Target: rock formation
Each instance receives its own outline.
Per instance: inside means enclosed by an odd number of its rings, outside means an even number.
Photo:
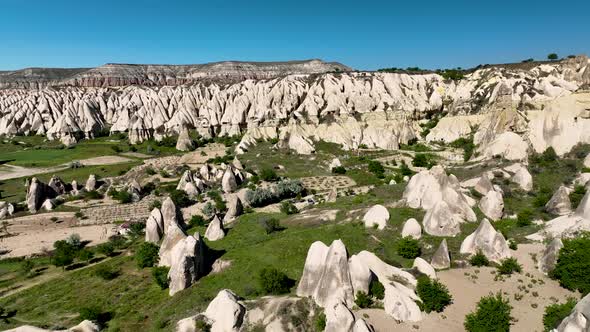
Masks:
[[[494,190],[490,190],[479,202],[479,207],[481,211],[485,216],[494,221],[501,219],[503,214],[504,207],[504,203],[503,199],[502,194]]]
[[[556,215],[564,215],[569,214],[572,210],[570,199],[569,197],[570,191],[568,188],[563,185],[561,185],[548,202],[545,206],[545,210],[550,213]]]
[[[377,227],[377,229],[382,230],[384,229],[390,217],[388,210],[384,206],[380,205],[375,205],[368,210],[364,215],[363,219],[365,226],[369,228],[373,227]]]
[[[97,180],[95,175],[94,174],[90,174],[88,178],[85,185],[85,190],[87,191],[91,191],[96,190]]]
[[[421,273],[425,274],[426,275],[431,278],[436,278],[436,272],[434,268],[425,260],[419,257],[418,257],[414,260],[412,268],[413,267],[414,268]]]
[[[533,180],[531,175],[528,171],[526,167],[522,166],[514,173],[514,174],[511,180],[520,186],[522,190],[527,191],[531,191],[533,187]]]
[[[39,209],[46,199],[45,196],[47,190],[45,184],[40,181],[34,176],[31,180],[27,190],[26,202],[29,212],[34,213]]]
[[[545,238],[556,238],[571,237],[581,232],[590,231],[590,191],[588,191],[583,198],[574,212],[570,213],[570,214],[558,217],[545,223],[544,229],[534,234],[527,236],[527,238],[534,240],[541,240]]]
[[[430,263],[433,268],[438,269],[445,269],[450,268],[451,264],[451,259],[450,257],[446,239],[443,239],[435,253],[433,255]]]
[[[407,206],[414,208],[424,208],[427,212],[423,222],[424,231],[429,234],[437,236],[453,236],[459,233],[460,229],[459,225],[466,221],[475,221],[476,217],[474,212],[471,207],[471,203],[468,198],[461,190],[460,185],[457,179],[454,175],[447,175],[443,167],[439,166],[435,166],[428,170],[422,171],[414,175],[410,180],[403,194],[403,198]]]
[[[228,195],[227,198],[227,207],[228,209],[223,219],[223,224],[225,225],[233,221],[239,216],[243,213],[243,207],[242,202],[238,195],[234,194],[235,195]]]
[[[563,319],[556,329],[552,330],[552,332],[587,332],[590,328],[590,295],[586,295],[578,302],[570,314],[570,315]]]
[[[189,287],[201,277],[204,273],[205,258],[204,255],[204,246],[200,235],[196,232],[195,236],[187,236],[178,242],[172,249],[170,255],[170,269],[168,274],[169,286],[169,295],[172,296],[178,292]]]
[[[505,258],[512,257],[506,240],[502,234],[496,231],[487,219],[483,219],[478,228],[463,241],[460,248],[460,253],[472,255],[480,251],[491,261],[498,262]]]
[[[114,132],[127,131],[132,143],[179,133],[185,128],[195,129],[204,136],[245,134],[236,152],[244,151],[258,139],[280,139],[279,144],[302,153],[313,153],[313,141],[322,140],[340,144],[346,149],[354,149],[363,144],[370,148],[397,149],[399,145],[419,136],[418,121],[435,112],[447,113],[426,137],[427,141],[451,142],[472,133],[481,158],[490,158],[497,155],[518,160],[529,150],[541,152],[550,146],[561,156],[577,144],[589,142],[588,132],[590,121],[587,117],[588,99],[582,88],[589,83],[588,57],[581,56],[571,59],[521,68],[496,66],[478,69],[458,81],[446,80],[438,74],[411,75],[407,74],[351,72],[344,66],[316,61],[280,64],[226,63],[191,66],[150,66],[109,64],[95,69],[65,70],[51,79],[43,69],[10,72],[0,73],[0,112],[0,135],[43,134],[70,144],[83,137],[92,137],[100,130],[109,128]],[[324,73],[336,67],[341,73]],[[526,105],[526,111],[519,110],[518,105]]]
[[[218,217],[216,214],[209,224],[205,233],[205,237],[210,241],[216,241],[221,239],[225,237],[225,232],[223,228],[223,225],[221,221]]]
[[[480,194],[485,196],[490,190],[494,190],[493,184],[492,183],[488,176],[484,174],[479,179],[474,188]]]
[[[4,219],[7,217],[11,216],[14,212],[15,211],[14,206],[10,203],[2,201],[0,201],[0,220]]]
[[[66,330],[56,330],[50,329],[52,330],[43,329],[28,325],[21,326],[13,329],[6,330],[3,332],[99,332],[100,330],[98,325],[88,320],[85,320],[80,323]]]
[[[558,256],[560,251],[563,246],[563,241],[559,238],[555,238],[547,245],[540,260],[538,262],[538,269],[545,274],[547,274],[553,270],[557,261]]]
[[[179,321],[176,326],[176,332],[198,332],[195,326],[197,319],[202,319],[211,325],[211,332],[238,332],[242,327],[246,313],[246,307],[241,303],[236,295],[230,290],[225,289],[220,291],[207,307],[206,311],[201,314],[186,318]]]
[[[164,226],[163,217],[161,212],[159,208],[155,208],[151,211],[150,215],[146,221],[145,234],[145,241],[147,242],[158,243],[162,237],[164,233]]]
[[[422,235],[422,229],[420,225],[416,219],[412,218],[410,218],[405,222],[401,233],[402,237],[407,237],[409,236],[415,239],[420,239]]]
[[[189,134],[188,128],[184,127],[180,130],[180,132],[179,136],[177,140],[176,149],[180,151],[190,151],[194,149],[194,143]]]

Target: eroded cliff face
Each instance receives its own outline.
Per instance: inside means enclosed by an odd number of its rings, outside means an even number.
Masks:
[[[450,142],[473,133],[482,158],[506,153],[510,160],[522,158],[521,150],[535,149],[539,152],[552,145],[560,155],[579,142],[590,142],[589,94],[584,92],[590,84],[590,65],[587,57],[577,57],[556,63],[540,65],[528,70],[496,67],[477,70],[458,81],[449,81],[437,74],[417,75],[390,73],[359,72],[288,75],[270,79],[249,79],[230,84],[212,83],[195,83],[161,87],[135,85],[103,88],[72,87],[33,89],[0,89],[0,135],[40,134],[69,143],[81,137],[92,137],[99,129],[108,128],[113,132],[128,131],[132,143],[178,133],[185,127],[197,129],[202,136],[244,134],[237,152],[243,151],[260,138],[280,138],[282,143],[302,153],[313,153],[313,141],[320,140],[342,144],[347,150],[362,145],[392,150],[420,135],[420,123],[433,116],[443,117],[427,136],[425,140]],[[156,82],[168,78],[152,77],[149,81]]]

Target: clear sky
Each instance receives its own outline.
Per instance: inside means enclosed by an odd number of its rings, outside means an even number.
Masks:
[[[550,51],[563,56],[582,53],[590,54],[590,0],[546,1],[515,0],[423,1],[365,1],[300,0],[248,1],[114,0],[0,0],[0,71],[29,67],[93,67],[109,62],[183,64],[211,62],[224,60],[273,61],[316,58],[341,62],[357,69],[418,66],[424,68],[468,67],[488,63],[514,62],[532,57],[543,60]]]

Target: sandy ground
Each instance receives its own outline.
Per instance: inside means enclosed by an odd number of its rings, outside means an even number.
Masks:
[[[9,222],[8,231],[14,236],[4,237],[0,239],[0,249],[2,253],[1,258],[11,257],[26,256],[37,253],[41,253],[46,249],[51,249],[55,241],[66,239],[72,234],[79,234],[82,241],[89,241],[89,245],[94,245],[108,241],[108,236],[114,234],[112,224],[84,226],[77,226],[77,221],[72,212],[53,212],[21,217],[7,220]],[[58,217],[58,222],[51,221],[51,217]]]
[[[580,297],[560,287],[558,283],[545,276],[537,270],[530,254],[536,253],[540,257],[539,253],[543,250],[543,246],[539,244],[521,244],[513,254],[523,266],[523,272],[512,276],[503,281],[494,281],[493,267],[454,269],[439,272],[438,276],[441,282],[447,286],[453,298],[453,304],[449,306],[441,313],[424,314],[423,320],[415,323],[398,323],[379,309],[368,309],[356,311],[357,316],[364,317],[379,331],[464,331],[463,325],[466,315],[473,311],[481,297],[497,292],[502,291],[513,307],[512,316],[516,319],[510,330],[524,332],[543,331],[542,318],[546,306],[553,303],[556,299],[560,302],[564,302],[568,297]],[[515,294],[523,295],[522,299],[516,301]],[[530,293],[524,292],[525,287]]]
[[[0,180],[6,180],[15,178],[26,177],[38,174],[51,173],[59,172],[68,168],[69,164],[62,164],[54,167],[38,168],[32,168],[10,165],[3,165],[0,168]],[[106,165],[110,165],[128,162],[132,160],[131,159],[118,156],[103,156],[81,160],[80,163],[86,166]]]
[[[151,158],[153,156],[151,155],[145,154],[137,152],[123,152],[125,153],[121,153],[121,155],[131,157],[143,159]]]
[[[184,154],[181,158],[179,164],[204,164],[208,159],[216,157],[225,155],[226,147],[222,144],[217,143],[213,144],[209,144],[206,146],[198,148],[194,151]]]

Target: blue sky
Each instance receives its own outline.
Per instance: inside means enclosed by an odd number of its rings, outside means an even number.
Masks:
[[[358,69],[418,66],[425,68],[471,67],[480,64],[518,61],[531,57],[544,59],[549,52],[556,52],[561,55],[590,53],[590,1],[522,1],[517,0],[471,1],[356,1],[308,0],[242,1],[118,0],[87,1],[43,0],[0,0],[0,71],[30,67],[91,67],[110,62],[185,64],[226,60],[267,61],[318,58],[331,61],[338,61]]]

